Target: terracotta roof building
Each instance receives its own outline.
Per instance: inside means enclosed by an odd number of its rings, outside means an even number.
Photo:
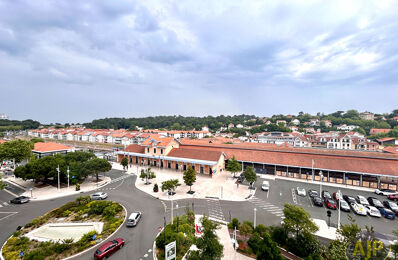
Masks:
[[[66,146],[61,144],[50,142],[45,143],[43,142],[37,142],[36,144],[35,142],[32,152],[37,155],[38,159],[39,158],[46,156],[58,154],[65,154],[72,151],[72,147]]]

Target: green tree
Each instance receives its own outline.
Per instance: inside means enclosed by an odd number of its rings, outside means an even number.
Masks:
[[[281,259],[281,256],[280,251],[276,243],[272,240],[270,235],[266,232],[263,236],[263,239],[259,245],[257,253],[256,252],[257,259],[264,259],[277,260]]]
[[[392,252],[394,255],[394,259],[397,259],[398,251],[398,241],[395,242],[395,243],[390,246],[390,248]],[[396,238],[398,238],[398,230],[394,230],[393,233]]]
[[[128,161],[127,157],[123,157],[123,159],[122,159],[120,164],[123,166],[123,170],[125,170],[125,169],[128,165]]]
[[[204,216],[201,221],[202,225],[202,236],[196,239],[196,245],[199,250],[197,251],[192,251],[189,255],[187,259],[190,260],[202,259],[203,260],[218,260],[222,258],[223,254],[223,246],[218,240],[218,238],[215,232],[219,228],[219,224],[214,222],[210,221],[207,216]]]
[[[188,193],[194,193],[191,190],[192,185],[196,182],[196,172],[190,165],[187,170],[183,173],[183,177],[184,183],[190,187],[190,189]]]
[[[286,231],[290,233],[294,233],[297,237],[300,233],[304,232],[313,233],[317,231],[318,227],[312,221],[310,217],[310,215],[304,208],[294,205],[286,203],[285,205],[284,203],[284,208],[283,212],[285,217],[282,225]]]
[[[342,224],[340,228],[340,229],[337,230],[337,232],[344,243],[346,243],[351,240],[355,239],[361,231],[361,228],[354,222],[356,222],[354,218],[352,216],[348,215],[349,224]]]
[[[333,240],[329,245],[326,254],[328,260],[345,260],[347,259],[346,254],[346,245],[344,242],[337,240]]]
[[[34,137],[30,139],[30,143],[31,142],[34,144],[40,142],[44,142],[44,139],[42,138]]]
[[[96,176],[97,183],[99,180],[99,176],[98,176],[100,172],[106,172],[111,170],[112,168],[111,164],[105,159],[95,158],[93,158],[85,163],[85,170],[90,174],[92,174]]]
[[[250,184],[250,187],[253,187],[253,183],[257,180],[257,176],[255,172],[253,167],[247,167],[244,172],[244,175],[246,179]]]
[[[240,171],[241,171],[242,168],[240,163],[235,159],[235,156],[234,156],[228,161],[226,169],[233,174],[234,179],[235,178],[235,174]]]
[[[142,169],[141,170],[140,178],[145,179],[145,184],[151,184],[147,181],[150,179],[156,178],[155,173],[151,170],[150,166],[149,168],[145,169],[146,170]]]
[[[0,145],[0,161],[5,160],[3,159],[12,160],[14,159],[16,163],[20,163],[22,161],[31,157],[32,153],[33,145],[34,144],[29,141],[23,140],[17,139],[19,140],[9,141],[11,142],[6,142]]]
[[[178,179],[169,179],[171,180],[163,181],[161,187],[162,192],[165,192],[163,191],[167,190],[169,195],[171,195],[175,190],[178,186],[180,186]]]

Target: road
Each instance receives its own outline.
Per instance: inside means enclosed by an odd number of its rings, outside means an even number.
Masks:
[[[223,221],[228,221],[232,218],[236,217],[242,222],[246,220],[253,221],[254,217],[254,208],[256,208],[257,224],[261,223],[267,225],[279,225],[283,217],[283,203],[292,203],[303,207],[315,218],[327,220],[326,214],[327,208],[313,207],[311,201],[306,197],[295,196],[294,189],[298,186],[308,189],[315,189],[319,191],[319,186],[311,183],[301,183],[283,180],[270,181],[270,192],[263,192],[260,187],[262,179],[259,179],[255,185],[257,189],[253,197],[246,201],[241,202],[212,199],[186,199],[173,201],[173,216],[185,214],[187,208],[194,209],[196,214],[204,214]],[[134,184],[136,176],[127,175],[120,171],[113,170],[105,174],[111,178],[112,182],[99,190],[108,193],[110,199],[118,202],[126,207],[128,214],[134,211],[139,211],[143,212],[143,218],[135,228],[122,227],[115,236],[122,237],[126,240],[126,245],[123,249],[116,252],[112,258],[117,259],[152,259],[152,246],[159,227],[163,226],[165,216],[168,223],[171,218],[171,201],[161,201],[137,189]],[[0,236],[0,244],[4,243],[19,225],[23,226],[35,218],[74,199],[81,194],[45,201],[35,201],[22,205],[9,205],[8,201],[14,196],[6,192],[0,190],[0,225],[2,229]],[[392,221],[383,218],[377,219],[370,217],[363,217],[350,213],[363,229],[366,225],[374,227],[376,232],[383,234],[392,239],[392,231],[396,226],[396,220]],[[386,198],[369,192],[358,191],[342,188],[342,194],[372,196],[383,200]],[[74,259],[91,259],[94,249],[80,256]],[[337,211],[332,211],[331,223],[335,225],[337,221]],[[341,212],[341,223],[348,223],[347,213]],[[323,185],[323,190],[327,190],[332,193],[338,189]],[[248,188],[242,185],[238,189]]]

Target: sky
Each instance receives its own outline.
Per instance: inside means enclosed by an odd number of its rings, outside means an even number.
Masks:
[[[355,1],[287,0],[283,1],[231,0],[159,0],[131,1],[87,0],[83,1],[67,0],[0,0],[0,114],[5,113],[12,119],[33,119],[44,123],[67,122],[81,123],[104,117],[137,117],[161,115],[177,115],[192,116],[250,114],[265,116],[276,114],[297,114],[301,111],[312,113],[353,109],[383,113],[398,109],[398,0]]]

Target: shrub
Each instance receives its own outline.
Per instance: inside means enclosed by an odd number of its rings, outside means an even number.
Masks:
[[[76,183],[75,190],[78,191],[80,190],[80,184],[78,183]]]
[[[253,227],[247,223],[242,223],[244,224],[241,224],[239,228],[240,234],[244,235],[245,236],[249,235],[253,233]]]
[[[68,217],[71,213],[71,211],[69,210],[67,210],[63,212],[62,215],[64,217]]]
[[[268,230],[266,226],[262,224],[258,224],[260,225],[257,225],[254,231],[255,232],[259,234],[261,236],[262,236],[266,233],[267,233]]]
[[[238,230],[240,224],[238,219],[237,218],[233,218],[232,221],[233,222],[228,223],[228,228],[233,229],[235,229],[235,226]]]
[[[93,201],[87,204],[90,209],[89,209],[88,213],[91,215],[101,215],[106,207],[110,206],[113,203],[109,201]]]
[[[239,243],[238,250],[243,251],[245,252],[247,248],[247,245],[244,243]]]
[[[153,192],[158,192],[159,188],[158,189],[158,185],[156,182],[154,185]]]
[[[262,240],[259,234],[260,233],[254,233],[250,238],[247,243],[250,248],[252,249],[255,254],[257,254],[258,250],[259,250],[260,246]]]

